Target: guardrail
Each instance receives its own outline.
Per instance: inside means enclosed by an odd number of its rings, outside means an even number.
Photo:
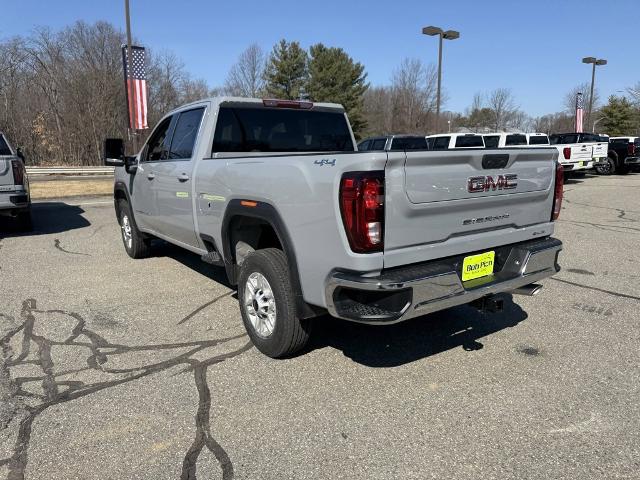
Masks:
[[[42,167],[26,166],[27,175],[32,176],[61,175],[69,176],[86,175],[113,175],[115,167],[103,166],[63,167]]]

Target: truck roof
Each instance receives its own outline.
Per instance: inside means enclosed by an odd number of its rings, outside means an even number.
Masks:
[[[277,100],[275,99],[265,99],[228,96],[215,96],[201,99],[200,100],[188,103],[174,109],[170,113],[182,110],[191,106],[201,104],[204,102],[210,102],[213,106],[217,107],[222,104],[242,104],[253,105],[259,107],[266,107],[264,103],[267,100]],[[342,105],[334,103],[316,102],[312,102],[305,100],[281,100],[285,102],[305,102],[312,103],[313,109],[332,110],[342,112],[346,111]]]

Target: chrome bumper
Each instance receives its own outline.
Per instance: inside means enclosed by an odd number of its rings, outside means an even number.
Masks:
[[[636,166],[640,165],[640,157],[627,157],[624,162],[626,166],[627,165]]]
[[[461,279],[461,266],[464,256],[458,256],[389,270],[376,277],[365,277],[356,272],[342,271],[333,271],[328,278],[325,289],[327,308],[331,315],[348,320],[366,323],[395,323],[458,305],[465,304],[492,294],[508,292],[553,275],[561,269],[556,261],[563,244],[553,237],[504,247],[495,248],[497,270],[490,276],[464,282]]]

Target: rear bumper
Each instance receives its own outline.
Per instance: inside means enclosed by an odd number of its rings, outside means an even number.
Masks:
[[[624,161],[625,165],[634,166],[640,166],[640,157],[626,157]]]
[[[594,160],[584,160],[584,161],[561,163],[565,171],[574,171],[590,169],[594,167]]]
[[[465,282],[461,281],[461,266],[464,256],[460,256],[390,269],[375,277],[367,277],[351,271],[333,271],[328,278],[325,289],[327,309],[331,315],[343,319],[365,323],[386,324],[398,322],[455,306],[468,303],[488,295],[510,291],[553,275],[561,269],[556,261],[563,244],[553,237],[496,248],[496,271],[489,276]]]
[[[16,211],[25,209],[30,206],[30,201],[29,194],[20,186],[11,191],[0,191],[0,214],[12,214]]]

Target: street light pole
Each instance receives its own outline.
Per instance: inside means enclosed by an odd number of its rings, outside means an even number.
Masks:
[[[460,33],[452,30],[444,31],[441,28],[432,26],[422,28],[422,33],[426,35],[439,37],[438,56],[438,72],[437,83],[436,106],[436,134],[439,130],[440,120],[441,94],[442,61],[443,39],[453,40],[459,38]]]
[[[587,129],[591,119],[592,115],[593,101],[594,94],[595,74],[596,66],[603,65],[607,65],[607,60],[603,59],[597,59],[594,57],[586,57],[582,59],[582,63],[588,64],[592,64],[592,75],[591,82],[589,103],[589,107],[587,115]],[[595,123],[591,126],[595,129]]]

